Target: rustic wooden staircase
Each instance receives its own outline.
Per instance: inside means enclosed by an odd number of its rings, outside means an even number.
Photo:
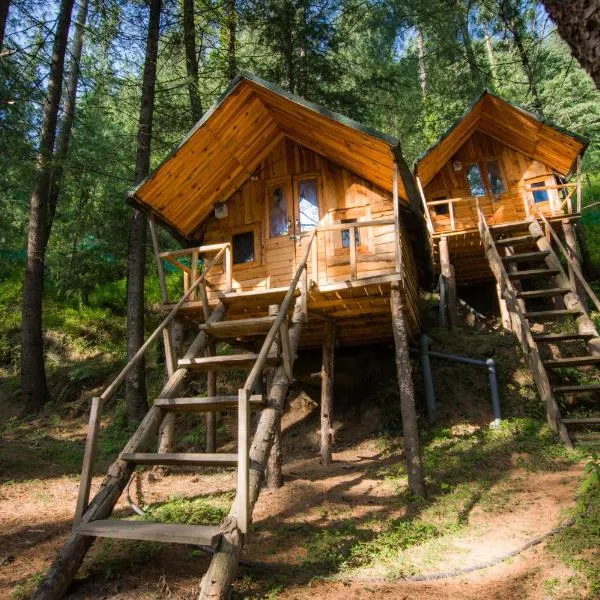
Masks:
[[[223,320],[227,310],[226,302],[221,302],[211,311],[208,305],[206,290],[202,290],[205,320],[187,351],[171,370],[169,379],[137,429],[110,468],[96,496],[90,502],[89,497],[102,408],[151,345],[162,333],[198,287],[204,286],[206,274],[222,257],[227,248],[221,249],[199,277],[193,281],[181,299],[102,395],[92,400],[82,473],[72,533],[33,598],[39,599],[62,598],[94,539],[100,537],[209,546],[216,550],[213,562],[203,581],[200,597],[224,597],[234,576],[240,549],[248,534],[252,509],[258,496],[264,471],[271,446],[280,426],[280,416],[287,391],[293,375],[293,366],[302,327],[306,319],[307,276],[306,263],[316,234],[312,233],[293,279],[276,313],[254,318],[231,321]],[[230,513],[221,526],[186,525],[110,519],[111,512],[138,465],[155,465],[209,467],[235,467],[237,471],[237,491]],[[236,410],[238,414],[237,453],[193,453],[147,452],[163,422],[181,412],[198,412]],[[237,396],[180,397],[180,392],[186,379],[194,373],[244,369],[249,373]],[[229,355],[202,356],[215,339],[264,336],[260,351]],[[264,370],[276,367],[268,395],[254,393]],[[252,410],[261,412],[252,447],[249,415]],[[292,303],[299,285],[301,290],[293,308]],[[171,348],[165,340],[167,360]],[[223,560],[228,567],[222,570]]]
[[[596,437],[594,430],[600,430],[600,373],[596,368],[600,363],[600,336],[576,289],[575,279],[600,310],[600,303],[550,224],[542,214],[514,227],[490,229],[482,211],[478,208],[480,233],[489,264],[498,284],[510,318],[510,328],[520,341],[532,371],[539,394],[545,403],[549,424],[569,448],[574,441],[581,444],[600,443],[600,437]],[[559,258],[550,242],[552,238],[560,251],[565,254],[571,277],[567,275]]]

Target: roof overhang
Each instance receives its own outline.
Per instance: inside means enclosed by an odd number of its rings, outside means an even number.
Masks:
[[[516,106],[486,90],[478,98],[466,113],[432,146],[415,162],[415,172],[423,186],[427,185],[475,131],[481,131],[505,145],[549,166],[558,174],[565,177],[572,171],[577,157],[584,152],[589,142],[586,138],[555,125],[520,107]]]
[[[208,111],[171,154],[138,186],[129,193],[129,202],[149,211],[183,238],[188,239],[211,212],[215,203],[223,202],[242,185],[283,138],[287,137],[391,193],[393,186],[394,162],[402,159],[397,138],[364,126],[352,120],[289,93],[253,75],[244,73],[235,78],[222,96]],[[399,197],[408,205],[408,198],[401,177],[399,183]]]

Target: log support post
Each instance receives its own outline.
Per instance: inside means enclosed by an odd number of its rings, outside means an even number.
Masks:
[[[449,327],[453,328],[457,326],[458,322],[456,283],[454,274],[454,270],[451,264],[448,244],[448,240],[446,236],[441,236],[439,243],[439,247],[441,274],[445,283],[446,299],[446,303]]]
[[[395,345],[395,359],[399,386],[404,446],[406,457],[409,489],[414,495],[423,497],[425,492],[422,461],[420,447],[412,372],[409,353],[407,328],[403,311],[402,293],[399,284],[392,284],[391,299],[392,326]]]
[[[334,360],[336,333],[336,326],[335,321],[328,319],[325,325],[325,336],[323,341],[322,350],[321,389],[321,416],[320,449],[321,461],[323,465],[329,465],[332,461],[332,454],[333,432],[332,425],[333,403]]]
[[[273,440],[267,464],[266,477],[266,486],[270,489],[278,489],[283,486],[282,463],[281,416],[283,412],[284,406],[282,405],[274,427],[273,436]],[[269,305],[268,312],[269,316],[277,316],[279,309],[279,305]],[[272,383],[274,370],[270,368],[267,379],[267,391],[269,391]],[[281,339],[276,340],[278,348],[278,354],[283,351]],[[289,377],[288,369],[284,364],[284,370]]]
[[[562,222],[562,227],[565,239],[567,251],[571,260],[575,262],[582,273],[581,255],[578,248],[576,231],[569,219],[564,219]],[[572,289],[576,290],[584,307],[588,310],[587,295],[585,290],[570,264],[568,266],[569,277]]]
[[[216,437],[217,415],[217,411],[210,411],[205,414],[206,422],[206,453],[212,453],[216,452]],[[209,371],[207,374],[207,397],[215,397],[217,394],[217,371]],[[213,340],[208,346],[207,351],[207,356],[214,356],[216,353],[216,345]]]
[[[503,331],[506,333],[512,333],[511,316],[507,304],[506,300],[504,299],[500,284],[496,283],[496,288]]]

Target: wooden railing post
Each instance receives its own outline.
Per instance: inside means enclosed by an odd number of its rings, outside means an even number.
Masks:
[[[581,155],[578,155],[577,160],[577,168],[576,183],[577,187],[576,190],[577,208],[577,212],[581,214],[582,206],[582,199],[581,176]]]
[[[250,390],[245,387],[239,390],[238,397],[238,460],[237,483],[237,496],[238,500],[237,517],[237,523],[240,530],[243,534],[247,534],[249,525],[249,399],[251,394]]]
[[[312,246],[312,271],[311,284],[318,286],[319,282],[318,265],[318,231]]]
[[[233,287],[232,264],[232,252],[231,245],[227,245],[225,249],[224,262],[224,267],[226,282],[226,292],[231,292]]]
[[[357,265],[356,242],[356,228],[350,225],[349,231],[350,237],[349,241],[350,247],[349,246],[350,254],[350,262],[351,280],[357,279]]]
[[[103,404],[101,397],[93,397],[90,412],[83,463],[74,519],[74,526],[76,526],[80,520],[88,506],[95,459],[98,436],[101,420],[101,415]]]
[[[192,285],[196,281],[197,277],[198,261],[198,252],[195,248],[192,252],[191,261],[191,272],[190,277]],[[191,300],[197,299],[197,288],[192,296]]]

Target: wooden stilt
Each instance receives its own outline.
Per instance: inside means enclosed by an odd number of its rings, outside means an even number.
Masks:
[[[281,412],[275,422],[273,434],[273,441],[267,464],[266,475],[266,486],[270,489],[278,489],[283,486],[282,463],[281,423]],[[269,305],[269,316],[276,315],[279,309],[278,305]],[[284,369],[288,375],[289,368],[284,364]],[[281,342],[278,341],[279,349],[281,352]],[[272,380],[272,374],[268,379]],[[283,405],[280,410],[283,412]]]
[[[576,232],[572,224],[567,218],[562,221],[562,226],[565,238],[566,246],[569,256],[579,268],[580,273],[582,271],[581,264],[581,255],[578,248]],[[576,290],[582,303],[586,310],[589,310],[586,293],[572,266],[568,264],[569,279],[570,279],[572,289]]]
[[[452,267],[450,262],[450,258],[448,244],[448,240],[446,236],[442,236],[439,242],[439,246],[441,273],[446,282],[446,301],[448,317],[448,321],[450,328],[456,327],[458,323],[457,301],[456,284]]]
[[[391,302],[392,324],[395,346],[396,365],[400,396],[401,410],[405,452],[406,456],[409,488],[413,494],[424,497],[425,491],[417,419],[414,390],[410,360],[406,325],[403,312],[402,301],[402,294],[398,284],[392,284],[391,295]]]
[[[496,288],[499,306],[500,311],[501,321],[504,332],[509,333],[512,331],[511,320],[510,312],[509,312],[506,301],[503,297],[501,287],[500,289],[500,284],[496,284]]]
[[[332,452],[333,432],[332,428],[333,400],[334,358],[336,328],[335,321],[331,320],[327,320],[325,327],[325,336],[323,341],[322,350],[321,391],[321,417],[320,448],[321,460],[323,465],[329,465],[332,460]]]
[[[206,413],[206,453],[212,453],[216,451],[216,437],[217,415],[216,411],[210,411]],[[217,394],[217,371],[209,371],[207,374],[207,397],[215,397]],[[215,342],[214,341],[209,344],[207,352],[207,356],[214,356],[216,352]]]

